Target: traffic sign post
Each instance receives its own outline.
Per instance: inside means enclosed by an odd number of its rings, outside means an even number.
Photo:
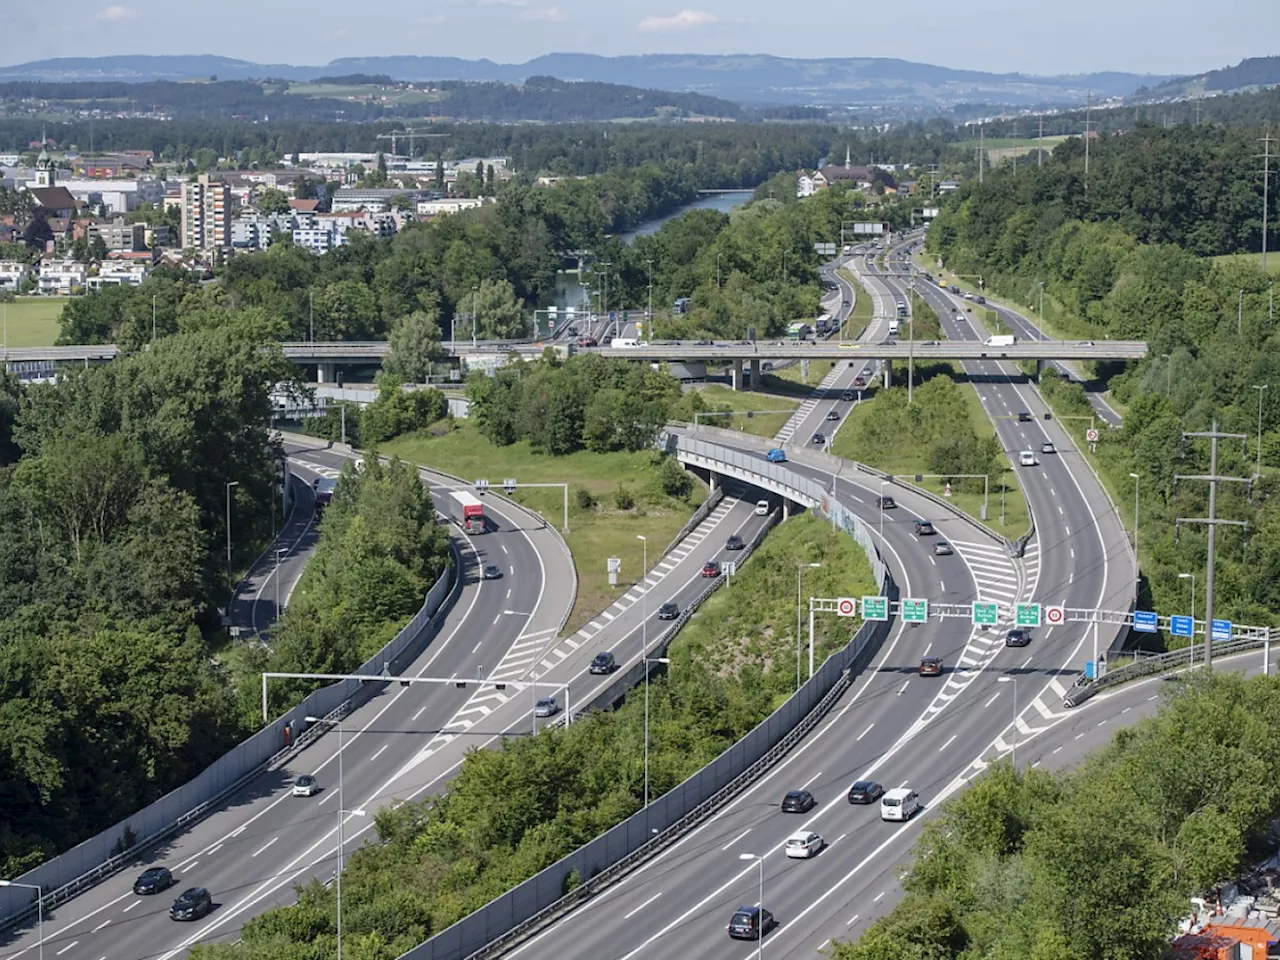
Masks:
[[[609,557],[607,560],[607,569],[609,582],[610,586],[616,586],[618,582],[618,576],[621,571],[621,560],[617,557]]]
[[[1061,606],[1049,606],[1044,609],[1045,621],[1051,626],[1060,625],[1065,622],[1065,608]]]
[[[1096,443],[1099,439],[1099,430],[1091,428],[1086,431],[1086,440],[1090,443]]]
[[[976,626],[995,626],[998,620],[999,611],[998,604],[994,602],[973,602],[972,607],[972,623]]]
[[[928,622],[928,599],[906,598],[900,602],[900,609],[902,618],[905,623],[918,624]]]
[[[887,597],[879,596],[864,596],[861,601],[862,617],[863,621],[887,621],[889,617],[889,605]]]
[[[856,599],[847,597],[837,598],[836,605],[836,614],[843,617],[853,617],[857,616],[857,603]]]
[[[1156,612],[1148,611],[1135,610],[1133,616],[1133,629],[1135,632],[1152,633],[1156,633],[1158,629],[1158,618]]]
[[[1041,624],[1041,607],[1039,603],[1017,604],[1015,618],[1016,626],[1026,628],[1039,628]]]
[[[1227,620],[1213,619],[1211,622],[1211,641],[1230,641],[1232,636],[1232,622]]]
[[[1192,617],[1175,615],[1170,618],[1170,633],[1174,636],[1188,637],[1189,638],[1194,636],[1194,621]]]

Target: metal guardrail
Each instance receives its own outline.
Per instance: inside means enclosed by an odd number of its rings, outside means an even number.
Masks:
[[[717,487],[707,498],[662,552],[661,556],[666,556],[706,518],[724,498],[723,489]]]

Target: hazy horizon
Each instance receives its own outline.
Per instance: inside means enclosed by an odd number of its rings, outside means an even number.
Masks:
[[[323,65],[340,58],[407,55],[446,56],[519,64],[549,53],[589,53],[607,56],[655,54],[752,54],[796,58],[889,57],[953,68],[1045,76],[1109,71],[1160,74],[1196,74],[1274,52],[1280,32],[1264,0],[1221,0],[1207,19],[1202,0],[1078,0],[1068,8],[1029,9],[1024,0],[981,0],[961,8],[941,0],[920,0],[909,16],[889,8],[807,13],[798,21],[793,9],[763,0],[619,0],[604,7],[593,0],[473,0],[467,5],[384,0],[373,23],[343,15],[350,7],[328,0],[266,4],[244,0],[223,0],[215,10],[142,0],[111,4],[100,0],[64,0],[54,20],[37,7],[20,4],[7,14],[7,65],[51,58],[120,55],[208,54],[267,64]],[[386,34],[371,40],[369,25]],[[1255,18],[1257,29],[1240,30]],[[1186,38],[1194,27],[1194,50]],[[171,48],[179,37],[184,49]]]

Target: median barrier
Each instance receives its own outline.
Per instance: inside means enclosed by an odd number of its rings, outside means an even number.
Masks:
[[[233,748],[191,780],[118,823],[16,878],[16,882],[41,887],[46,911],[138,861],[140,856],[156,845],[215,812],[226,800],[264,772],[279,767],[320,734],[322,725],[306,730],[305,716],[343,715],[353,708],[353,697],[370,696],[382,685],[351,680],[338,682],[313,691],[300,703]],[[383,648],[353,672],[374,678],[386,668],[393,670],[414,660],[434,635],[436,616],[447,600],[456,597],[458,559],[455,548],[454,561],[429,590],[419,611]],[[34,899],[24,887],[0,887],[0,930],[37,914]]]
[[[753,782],[806,735],[850,684],[854,675],[865,668],[892,627],[893,621],[863,622],[845,647],[830,656],[798,691],[744,737],[681,784],[582,847],[401,956],[400,960],[477,960],[498,955],[596,895],[640,863],[670,845]],[[868,554],[882,594],[895,600],[898,589],[860,520],[828,494],[814,506],[840,506],[842,514],[827,517],[850,532]],[[698,598],[698,603],[718,585],[718,580]],[[644,680],[644,669],[627,679]],[[676,634],[674,628],[662,638],[667,641]]]

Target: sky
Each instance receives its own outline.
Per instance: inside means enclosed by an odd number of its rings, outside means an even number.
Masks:
[[[215,3],[166,0],[61,0],[55,8],[17,0],[3,12],[5,42],[0,57],[7,64],[52,57],[118,54],[215,54],[266,63],[322,64],[343,56],[444,55],[518,63],[549,52],[582,52],[609,55],[656,53],[761,53],[787,57],[892,57],[950,67],[1046,75],[1106,70],[1163,74],[1191,74],[1236,63],[1245,57],[1280,54],[1280,25],[1276,0],[1073,0],[917,0],[909,5],[844,2],[786,3],[766,0],[378,0],[369,17],[348,0],[219,0]]]

